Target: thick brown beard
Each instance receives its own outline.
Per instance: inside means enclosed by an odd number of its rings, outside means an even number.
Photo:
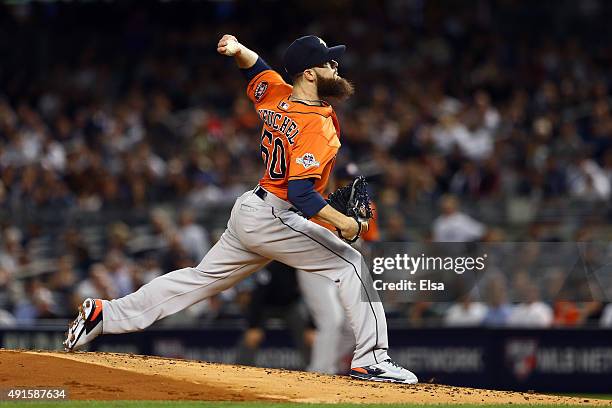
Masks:
[[[332,78],[324,78],[317,74],[317,91],[318,97],[322,99],[331,98],[342,100],[344,100],[353,95],[354,91],[354,87],[352,83],[342,77]]]

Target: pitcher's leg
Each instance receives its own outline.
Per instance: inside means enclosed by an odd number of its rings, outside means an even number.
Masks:
[[[108,301],[103,301],[103,333],[122,333],[143,330],[158,320],[182,310],[194,304],[218,293],[232,286],[247,276],[264,266],[268,260],[245,249],[229,229],[228,229],[208,253],[197,267],[180,269],[161,276],[141,287],[138,291],[119,299]]]
[[[357,367],[376,364],[388,358],[387,351],[388,347],[386,319],[382,305],[379,301],[369,279],[369,273],[360,253],[336,237],[332,232],[289,211],[272,211],[273,216],[279,226],[284,227],[282,235],[262,242],[257,245],[250,243],[254,250],[267,257],[273,258],[293,267],[311,273],[318,273],[328,277],[338,284],[340,297],[355,337],[357,344],[352,363],[352,367]]]
[[[342,305],[338,297],[338,288],[330,278],[313,273],[309,273],[298,269],[297,276],[303,298],[316,326],[316,335],[312,348],[310,362],[307,370],[334,375],[338,372],[337,361],[339,357],[337,351],[340,346],[340,340],[345,319],[345,313]]]
[[[346,311],[348,319],[356,339],[356,347],[351,365],[353,367],[360,367],[379,363],[389,358],[387,353],[388,349],[387,324],[383,305],[369,286],[365,276],[361,276],[361,271],[355,273],[345,272],[344,277],[340,279],[339,294]],[[361,255],[359,261],[362,262]],[[369,273],[366,268],[365,273]]]

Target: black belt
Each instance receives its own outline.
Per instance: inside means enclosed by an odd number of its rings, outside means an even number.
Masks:
[[[265,190],[259,186],[257,187],[256,188],[254,193],[261,199],[264,201],[267,195],[268,194],[266,190]]]
[[[266,195],[267,197],[268,192],[261,187],[259,186],[255,189],[254,193],[261,199],[265,201]],[[287,210],[297,213],[300,213],[296,208],[292,207]]]

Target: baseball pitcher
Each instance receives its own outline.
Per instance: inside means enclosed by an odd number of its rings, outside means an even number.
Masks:
[[[197,266],[173,271],[155,279],[130,295],[114,300],[86,299],[80,307],[79,315],[69,327],[64,346],[69,351],[87,344],[100,334],[116,334],[143,330],[158,320],[182,310],[230,287],[261,268],[272,260],[277,260],[294,268],[321,275],[335,282],[356,340],[350,375],[362,379],[413,384],[419,381],[413,373],[399,366],[389,358],[386,320],[382,304],[375,301],[365,282],[368,273],[360,253],[327,229],[308,220],[313,217],[336,227],[338,235],[350,242],[368,229],[368,222],[339,212],[322,197],[340,145],[340,127],[333,109],[324,98],[348,98],[353,92],[352,84],[338,75],[338,61],[345,50],[345,45],[328,47],[322,39],[312,35],[299,38],[290,45],[284,56],[285,69],[292,79],[293,86],[289,85],[254,52],[243,45],[232,35],[224,35],[218,43],[217,51],[223,55],[232,56],[248,82],[247,93],[263,123],[260,145],[260,152],[265,168],[258,186],[239,197],[233,206],[227,228],[219,240]]]

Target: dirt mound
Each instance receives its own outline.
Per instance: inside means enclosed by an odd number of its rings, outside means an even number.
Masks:
[[[414,386],[371,383],[340,376],[330,376],[284,370],[225,365],[195,361],[177,360],[126,354],[104,353],[83,353],[37,352],[0,350],[0,388],[19,387],[67,387],[71,399],[114,400],[192,400],[225,401],[278,401],[332,403],[338,402],[367,403],[416,403],[429,404],[452,403],[500,404],[504,403],[541,404],[592,404],[612,406],[612,401],[561,397],[424,384]]]

